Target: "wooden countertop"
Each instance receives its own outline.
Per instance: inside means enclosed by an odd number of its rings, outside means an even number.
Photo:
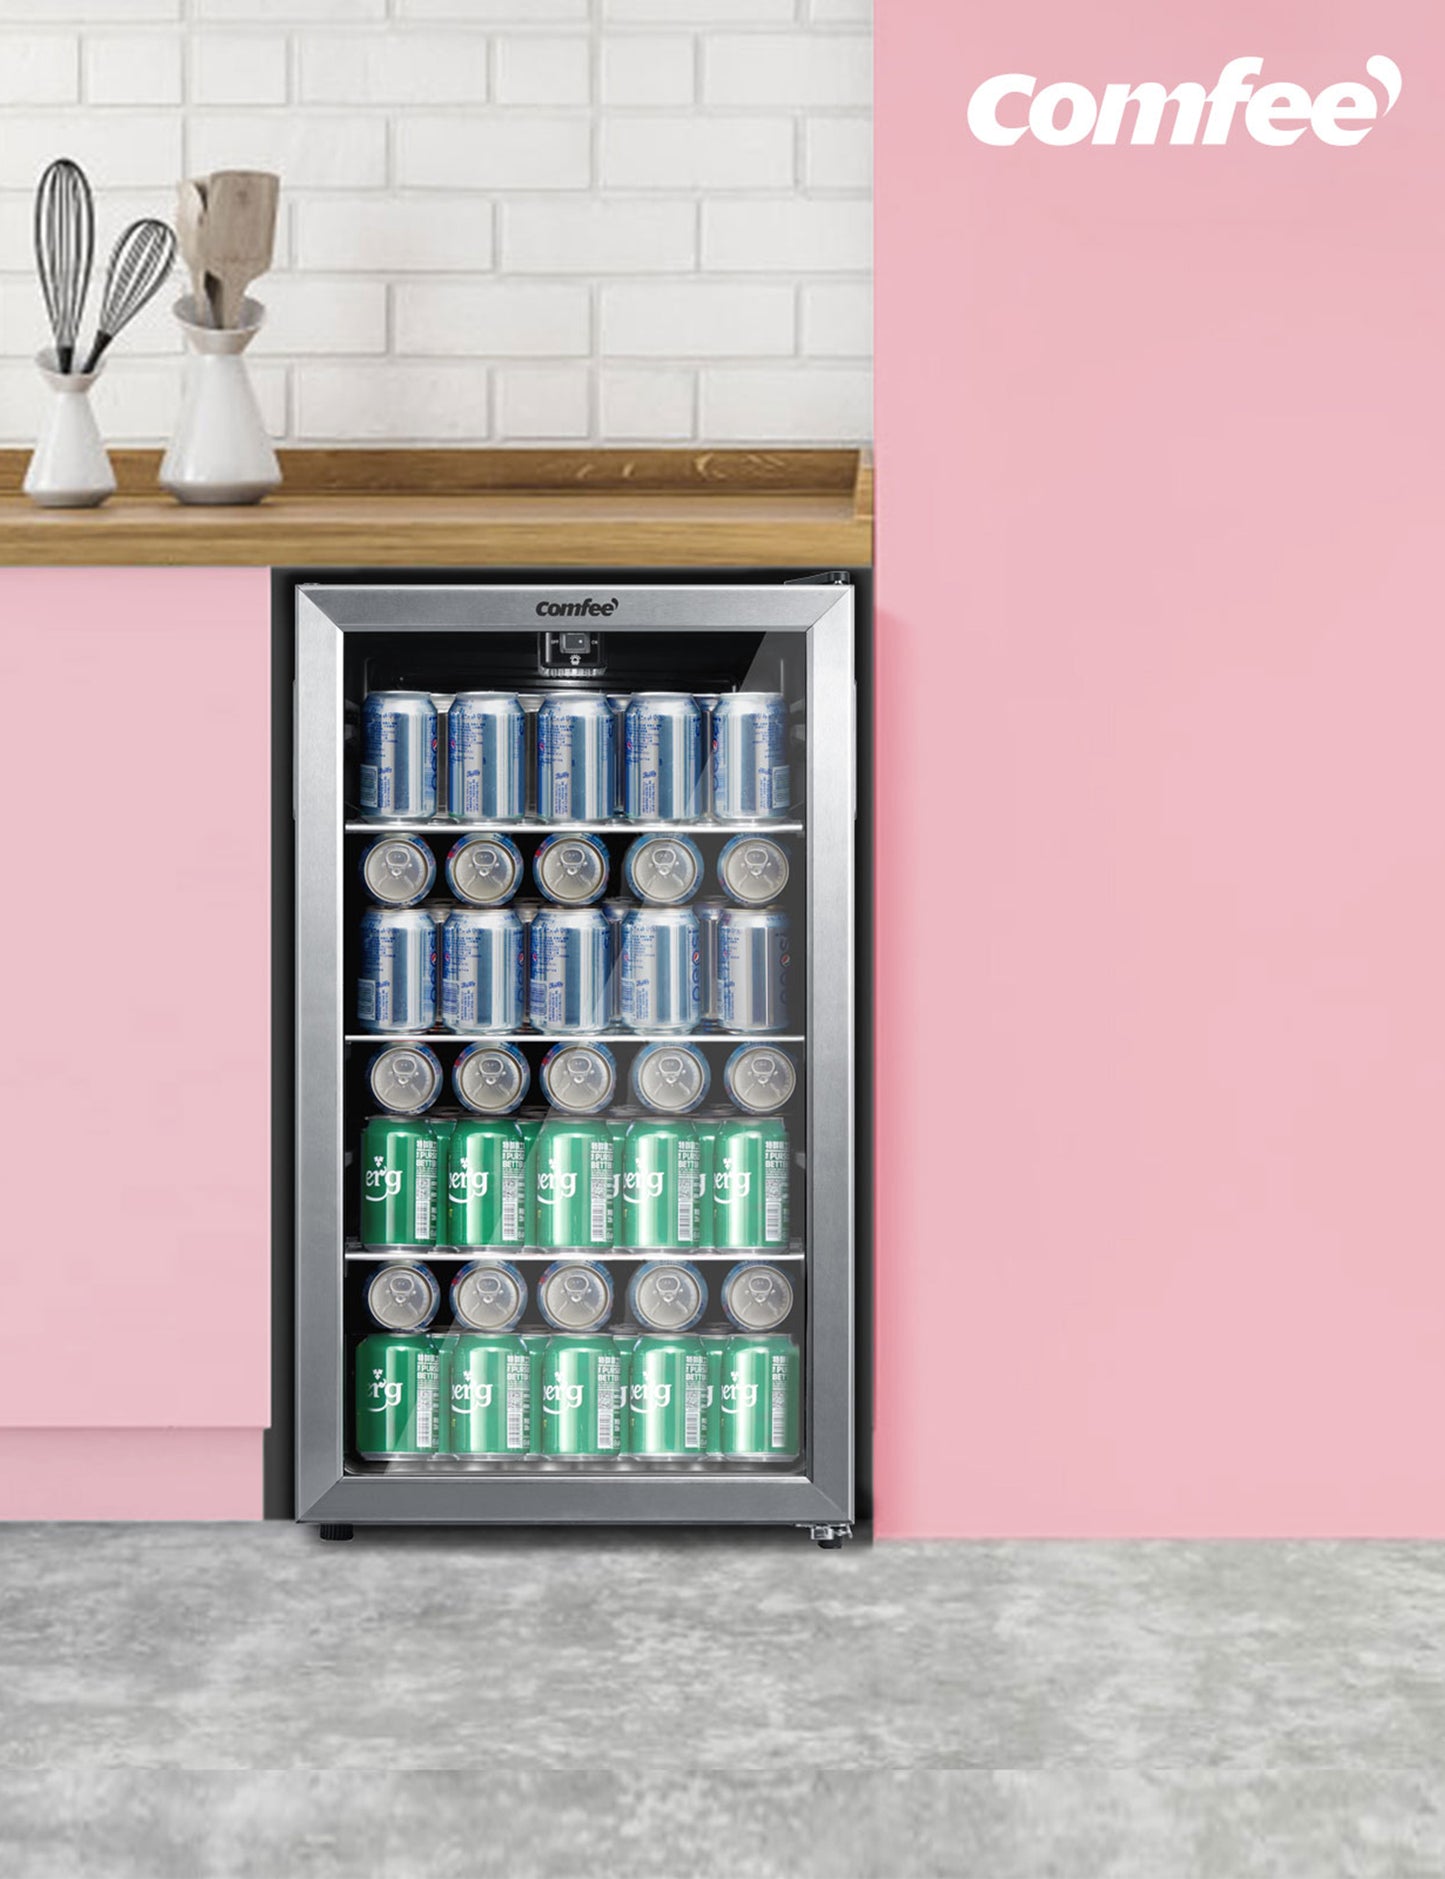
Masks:
[[[159,451],[112,451],[120,491],[99,509],[67,511],[36,509],[19,491],[29,453],[0,450],[0,565],[515,566],[860,567],[872,562],[872,468],[863,450],[361,449],[282,451],[283,488],[258,506],[242,507],[180,506],[156,488]]]

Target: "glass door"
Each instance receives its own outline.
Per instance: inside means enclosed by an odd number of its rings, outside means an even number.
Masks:
[[[851,1033],[852,613],[846,588],[632,588],[600,597],[559,588],[303,588],[298,617],[298,1169],[298,1477],[303,1519],[847,1521],[852,1513]]]

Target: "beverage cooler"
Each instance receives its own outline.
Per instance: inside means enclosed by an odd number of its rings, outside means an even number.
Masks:
[[[278,591],[294,610],[295,1022],[294,1429],[297,1518],[342,1539],[358,1524],[788,1524],[832,1546],[849,1536],[855,1512],[854,980],[855,590],[844,575],[751,584],[362,583],[295,580]]]

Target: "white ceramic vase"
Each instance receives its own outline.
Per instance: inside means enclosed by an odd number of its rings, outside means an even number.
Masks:
[[[253,504],[281,483],[281,468],[266,431],[242,354],[264,322],[265,307],[248,297],[242,301],[241,323],[233,329],[220,329],[196,323],[194,299],[186,295],[173,306],[188,346],[181,408],[175,433],[162,462],[159,479],[162,487],[186,504]]]
[[[24,478],[23,490],[37,506],[61,508],[94,507],[104,502],[116,489],[115,477],[92,410],[89,393],[104,366],[89,373],[60,373],[53,348],[36,354],[36,362],[50,393],[45,421]]]

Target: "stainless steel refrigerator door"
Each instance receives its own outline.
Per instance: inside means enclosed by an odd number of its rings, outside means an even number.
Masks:
[[[370,1476],[345,1474],[343,1142],[343,641],[345,635],[538,630],[544,603],[584,599],[584,589],[549,583],[532,586],[305,585],[297,592],[296,683],[296,1512],[300,1521],[375,1524],[557,1523],[828,1524],[854,1519],[855,1404],[853,1202],[855,692],[853,667],[854,593],[844,584],[607,587],[612,612],[592,624],[617,632],[668,634],[737,630],[806,635],[808,874],[807,1114],[809,1359],[805,1368],[806,1469],[792,1474],[554,1472]]]

